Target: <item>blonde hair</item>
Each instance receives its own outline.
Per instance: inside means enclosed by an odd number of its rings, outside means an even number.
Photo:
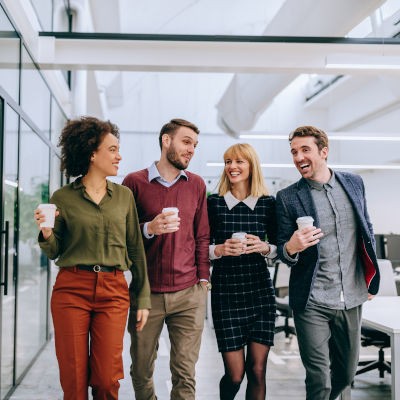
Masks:
[[[250,144],[244,143],[240,143],[231,146],[226,150],[223,156],[224,161],[227,159],[236,159],[240,158],[246,160],[250,166],[249,176],[250,188],[250,195],[253,196],[258,197],[269,194],[262,174],[259,158],[254,148]],[[225,195],[230,189],[230,182],[224,168],[218,186],[218,192],[220,196]]]

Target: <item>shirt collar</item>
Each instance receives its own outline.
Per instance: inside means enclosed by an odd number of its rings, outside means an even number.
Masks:
[[[254,210],[254,209],[259,198],[260,197],[253,196],[249,196],[243,200],[239,200],[235,197],[233,195],[229,190],[224,196],[224,199],[227,205],[229,210],[230,210],[234,207],[241,202],[242,202],[252,210]]]
[[[160,174],[158,170],[156,165],[158,161],[154,161],[148,169],[148,176],[149,182],[150,182],[155,179],[159,178],[160,179],[164,179]],[[184,177],[187,181],[188,179],[188,177],[184,170],[180,170],[180,171],[179,175],[174,179],[178,180],[180,177]]]
[[[81,176],[77,178],[72,182],[72,186],[74,190],[84,189],[85,187],[82,181],[82,176]],[[112,182],[107,179],[106,182],[106,186],[107,192],[111,195],[113,191],[113,189]]]
[[[324,188],[328,188],[332,189],[335,186],[336,180],[334,171],[330,169],[331,173],[331,176],[329,180],[326,184],[314,180],[308,179],[306,179],[306,180],[310,187],[317,190],[323,190]]]
[[[84,187],[84,186],[82,182],[82,177],[79,177],[75,179],[76,180],[72,182],[72,187],[76,190]]]

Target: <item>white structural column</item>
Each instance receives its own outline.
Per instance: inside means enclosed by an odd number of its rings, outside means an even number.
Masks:
[[[72,76],[72,84],[71,91],[73,100],[72,103],[73,108],[72,111],[72,116],[85,115],[87,114],[88,88],[88,84],[87,71],[83,70],[75,71]],[[89,5],[87,0],[70,0],[70,6],[75,15],[74,20],[74,31],[83,31],[92,29],[89,8],[88,10]]]

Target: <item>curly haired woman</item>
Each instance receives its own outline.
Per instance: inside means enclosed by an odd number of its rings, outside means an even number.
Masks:
[[[92,388],[93,400],[118,400],[119,380],[123,378],[123,366],[122,357],[123,339],[129,306],[129,291],[123,271],[130,269],[133,277],[130,288],[132,305],[137,309],[137,330],[142,330],[147,320],[150,306],[150,292],[144,251],[134,199],[129,189],[106,179],[117,174],[121,157],[119,151],[119,130],[114,124],[91,117],[83,117],[67,122],[62,132],[59,143],[61,147],[61,167],[68,177],[78,177],[75,181],[56,191],[50,201],[57,206],[55,228],[40,228],[39,244],[50,259],[56,259],[56,264],[60,267],[52,293],[51,306],[55,335],[55,344],[60,373],[60,378],[65,400],[88,400],[88,386]],[[34,214],[38,226],[45,221],[45,215],[38,208]]]

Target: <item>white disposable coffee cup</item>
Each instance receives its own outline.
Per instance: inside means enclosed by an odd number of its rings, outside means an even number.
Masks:
[[[244,232],[236,232],[232,234],[232,238],[235,239],[239,239],[243,241],[247,240],[246,239],[246,234],[248,233]]]
[[[176,207],[166,207],[162,209],[162,213],[168,212],[172,212],[172,210],[175,214],[167,216],[168,220],[171,218],[176,218],[178,217],[179,209]],[[167,229],[171,229],[172,230],[177,228],[177,223],[173,222],[172,221],[169,225],[168,223]]]
[[[296,219],[296,222],[298,226],[299,231],[300,230],[304,228],[313,226],[314,219],[310,216],[304,216]]]
[[[50,228],[54,228],[56,205],[52,204],[40,204],[37,209],[40,209],[42,214],[44,214],[45,218],[44,222],[40,223],[40,227]]]
[[[243,248],[242,255],[245,251],[246,243],[246,232],[236,232],[232,234],[232,239],[240,239],[243,244]]]
[[[173,217],[178,217],[179,209],[176,207],[167,207],[162,209],[162,213],[169,212],[173,211],[176,215],[170,215]]]

